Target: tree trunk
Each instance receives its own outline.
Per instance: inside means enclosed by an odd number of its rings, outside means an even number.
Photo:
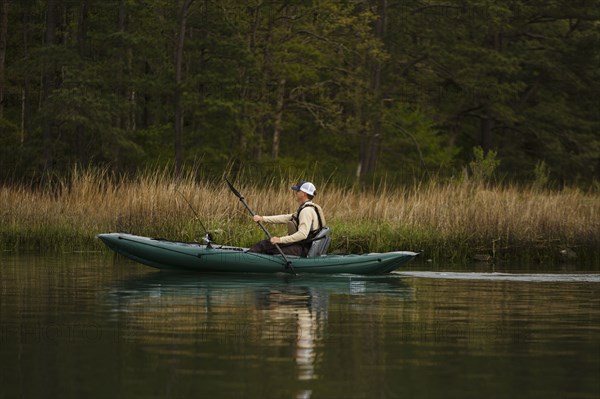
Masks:
[[[249,137],[255,137],[257,129],[256,116],[252,114],[251,108],[249,105],[254,87],[252,82],[251,73],[247,68],[243,67],[240,79],[241,84],[240,95],[240,99],[242,103],[242,116],[244,123],[242,123],[237,136],[237,151],[242,157],[246,155],[250,146]],[[260,23],[260,9],[258,6],[253,8],[248,8],[249,13],[251,11],[252,23],[251,31],[247,35],[249,40],[248,45],[251,54],[255,58],[257,50],[256,42]]]
[[[374,172],[377,165],[382,129],[379,116],[377,116],[373,119],[372,126],[368,126],[367,121],[364,121],[364,135],[361,147],[360,154],[361,174],[369,174]],[[370,89],[374,95],[375,101],[380,101],[382,65],[380,61],[374,60],[370,66],[371,76]],[[386,22],[387,0],[380,0],[379,9],[379,16],[376,22],[375,29],[375,33],[378,39],[384,41],[386,29]],[[381,104],[375,108],[379,109],[383,106]],[[373,115],[367,115],[369,119]]]
[[[282,121],[284,105],[285,87],[286,80],[281,78],[278,83],[277,92],[277,98],[275,114],[274,123],[274,127],[272,145],[272,157],[274,161],[278,158],[280,146],[280,141],[282,126]]]
[[[0,0],[0,118],[3,118],[4,103],[5,61],[7,42],[7,35],[8,13],[8,0]]]
[[[122,34],[126,31],[126,21],[127,17],[126,10],[126,0],[120,0],[119,3],[117,15],[117,31]],[[117,93],[121,100],[127,96],[123,81],[124,81],[124,72],[121,66],[116,73],[116,81]],[[126,111],[122,109],[115,115],[115,126],[120,129],[126,129],[126,118],[124,115]],[[122,48],[117,54],[119,65],[123,65],[124,58]]]
[[[133,51],[132,47],[128,45],[119,55],[120,60],[122,65],[126,65],[125,74],[121,68],[119,71],[120,94],[125,100],[127,105],[121,112],[119,116],[118,126],[126,131],[135,130],[136,126],[135,121],[135,90],[129,87],[130,76],[132,75],[132,69]],[[127,0],[120,0],[118,14],[118,31],[123,34],[127,29],[128,21],[127,4]]]
[[[89,6],[89,0],[81,0],[78,21],[77,41],[78,53],[81,61],[85,56],[87,32],[87,21]]]
[[[46,24],[45,41],[45,46],[50,47],[54,46],[56,41],[57,7],[56,0],[47,0]],[[43,130],[44,160],[44,170],[49,171],[53,161],[51,133],[53,124],[48,116],[47,119],[44,123]],[[44,72],[42,84],[42,100],[45,102],[49,97],[55,86],[55,67],[54,62],[50,62],[50,65],[44,65]]]
[[[481,120],[481,141],[482,149],[484,150],[484,154],[486,154],[491,150],[492,144],[492,130],[494,122],[493,118],[489,111],[488,107],[486,106],[483,118]]]
[[[257,125],[254,134],[253,138],[254,142],[254,150],[253,152],[254,160],[260,162],[262,158],[263,152],[263,147],[265,139],[265,124],[264,119],[261,115],[258,119]]]
[[[87,21],[89,5],[89,0],[81,0],[78,22],[77,41],[78,54],[80,59],[80,66],[81,64],[83,67],[86,49],[87,29]],[[77,158],[81,165],[88,165],[88,160],[86,148],[85,126],[82,124],[78,124],[75,129],[76,142],[75,142]]]
[[[383,43],[385,39],[386,30],[387,26],[387,18],[386,14],[387,8],[387,0],[380,0],[379,11],[379,15],[375,25],[375,33],[377,38]],[[382,66],[381,61],[375,60],[372,66],[372,78],[371,87],[374,92],[379,92],[381,85],[381,80]]]
[[[142,122],[142,128],[146,129],[153,124],[153,119],[152,119],[150,110],[149,110],[151,102],[151,97],[148,93],[144,93],[143,98]],[[148,76],[153,72],[148,61],[144,61],[144,75]]]
[[[258,136],[255,140],[255,160],[260,162],[263,155],[263,148],[267,140],[268,123],[272,121],[270,113],[270,96],[268,84],[273,75],[272,64],[273,60],[271,49],[273,38],[273,32],[275,21],[275,17],[273,9],[273,0],[269,0],[267,10],[267,24],[262,50],[263,56],[261,73],[262,77],[259,89],[258,99],[264,103],[264,109],[269,111],[260,110],[258,118],[259,125],[257,130]]]
[[[184,0],[179,11],[178,22],[178,32],[176,36],[175,67],[175,72],[176,78],[174,96],[175,124],[175,173],[179,176],[182,170],[183,162],[182,134],[183,126],[183,110],[181,104],[181,88],[182,76],[183,54],[187,17],[188,12],[193,0]]]
[[[21,135],[20,139],[21,145],[25,142],[25,138],[29,131],[30,111],[31,108],[30,103],[30,83],[28,74],[24,74],[23,83],[23,87],[21,93]],[[22,31],[23,45],[23,57],[26,64],[29,62],[29,31],[31,8],[29,5],[25,5],[23,10],[22,19]]]

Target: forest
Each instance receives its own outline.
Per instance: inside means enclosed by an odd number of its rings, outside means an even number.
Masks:
[[[367,182],[379,179],[401,183],[432,177],[449,178],[466,174],[475,157],[492,164],[497,181],[542,183],[549,187],[597,187],[600,174],[600,0],[151,0],[0,0],[0,182],[27,181],[46,174],[66,174],[75,167],[99,167],[125,174],[159,167],[178,173],[194,170],[207,176],[235,166],[262,174],[281,169]]]

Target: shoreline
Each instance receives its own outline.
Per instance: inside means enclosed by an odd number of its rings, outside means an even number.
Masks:
[[[423,258],[436,262],[444,261],[452,263],[512,261],[597,263],[600,259],[600,196],[571,189],[554,192],[512,187],[493,187],[464,182],[430,183],[408,188],[381,187],[376,190],[362,191],[339,187],[326,182],[316,182],[321,189],[315,200],[325,211],[333,236],[330,252],[357,253],[401,250],[424,251]],[[34,190],[20,186],[0,186],[0,201],[3,205],[0,217],[0,251],[72,252],[104,249],[94,236],[106,232],[130,232],[135,234],[181,241],[195,241],[203,237],[202,224],[215,234],[217,242],[229,245],[249,246],[264,236],[237,199],[222,182],[197,182],[190,176],[175,180],[165,174],[147,173],[127,181],[110,178],[101,172],[80,171],[67,178],[51,190]],[[240,189],[257,214],[292,213],[296,204],[287,189],[290,183],[283,179],[261,187],[239,184]],[[281,226],[268,225],[272,235],[285,234]],[[188,201],[202,220],[197,222]]]

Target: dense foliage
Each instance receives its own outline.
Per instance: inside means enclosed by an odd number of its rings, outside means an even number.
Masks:
[[[600,90],[600,0],[447,0],[149,0],[0,0],[0,167],[3,181],[72,169],[73,165],[105,165],[117,171],[131,171],[149,166],[171,165],[177,170],[193,166],[205,171],[221,171],[226,166],[294,168],[365,179],[381,176],[400,181],[428,175],[454,175],[468,170],[474,156],[494,155],[500,174],[511,180],[535,180],[539,184],[590,184],[600,176],[599,96]]]

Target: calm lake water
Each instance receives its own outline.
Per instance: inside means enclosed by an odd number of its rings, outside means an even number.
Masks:
[[[368,277],[353,276],[219,275],[163,273],[108,254],[77,254],[61,256],[0,256],[0,398],[355,398],[600,398],[600,272],[575,273],[556,269],[524,273],[517,271],[452,272],[417,264],[392,275]]]

